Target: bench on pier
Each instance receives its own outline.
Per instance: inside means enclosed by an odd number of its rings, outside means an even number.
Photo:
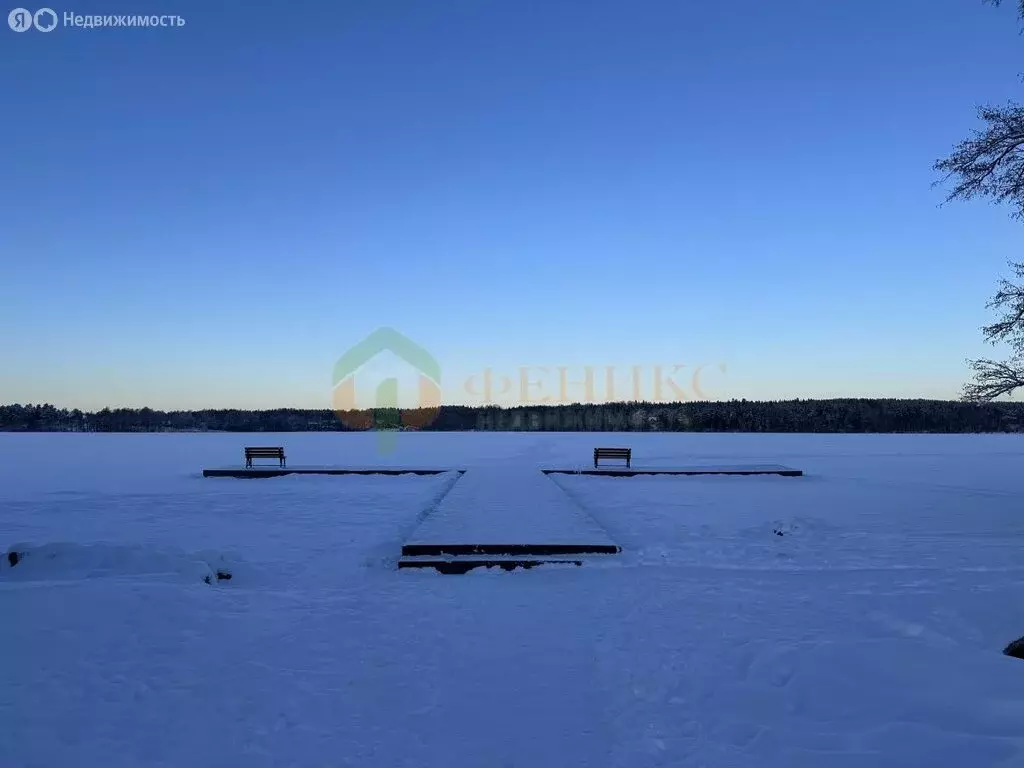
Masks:
[[[283,447],[274,447],[259,446],[255,447],[245,447],[245,452],[246,468],[253,468],[253,459],[259,459],[263,458],[270,459],[279,459],[279,467],[286,467],[286,461]]]
[[[630,467],[631,455],[631,448],[594,448],[594,468],[598,467],[600,459],[610,459],[625,460],[627,468]]]

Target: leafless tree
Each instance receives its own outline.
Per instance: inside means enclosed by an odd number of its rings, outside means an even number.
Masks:
[[[984,197],[1011,206],[1011,217],[1024,220],[1024,107],[1010,100],[1005,106],[982,106],[977,112],[985,126],[957,145],[949,156],[936,162],[935,169],[944,174],[943,181],[953,183],[946,201]],[[1007,343],[1012,351],[1006,361],[986,359],[968,360],[974,380],[963,388],[963,399],[976,402],[989,401],[1024,387],[1024,284],[1001,279],[997,293],[989,301],[987,307],[1003,312],[999,320],[982,328],[985,339],[992,344]],[[1024,262],[1010,261],[1016,280],[1024,280]],[[1019,17],[1024,20],[1024,0],[1017,0]],[[1004,0],[984,0],[998,7]]]

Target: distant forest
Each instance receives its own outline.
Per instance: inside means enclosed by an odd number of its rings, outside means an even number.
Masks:
[[[58,408],[49,404],[0,406],[0,431],[149,432],[197,431],[248,432],[344,431],[367,429],[419,429],[431,431],[622,431],[850,433],[945,433],[1024,432],[1024,403],[1006,402],[971,403],[956,401],[912,399],[854,399],[798,400],[780,401],[731,401],[674,403],[630,402],[512,407],[484,406],[445,406],[436,411],[417,409],[379,409],[338,413],[331,410],[280,409],[264,410],[215,409],[187,411],[117,408],[92,413]]]

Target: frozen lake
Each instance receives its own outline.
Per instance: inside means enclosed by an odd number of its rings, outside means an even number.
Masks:
[[[5,766],[451,766],[759,766],[1024,766],[1024,662],[1001,655],[1003,645],[1024,634],[1024,436],[431,433],[391,434],[393,451],[374,434],[290,433],[286,434],[0,434],[0,550],[24,553],[16,567],[0,560],[0,762]],[[647,466],[783,464],[805,470],[805,477],[549,477],[623,552],[597,565],[451,576],[394,568],[401,546],[452,488],[452,476],[314,476],[251,480],[200,477],[202,467],[241,464],[244,445],[284,445],[289,464],[485,468],[488,472],[591,465],[594,446],[632,446],[634,464]],[[203,583],[219,569],[233,574],[230,581]],[[508,509],[516,510],[515,483],[509,483]]]

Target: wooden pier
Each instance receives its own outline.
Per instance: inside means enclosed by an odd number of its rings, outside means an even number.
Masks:
[[[612,555],[621,550],[592,517],[549,478],[534,468],[484,468],[468,469],[403,545],[399,568],[432,567],[447,573],[459,573],[474,567],[529,568],[546,563],[583,564],[577,556]]]

